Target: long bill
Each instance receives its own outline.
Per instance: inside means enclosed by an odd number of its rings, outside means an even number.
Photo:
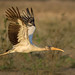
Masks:
[[[50,50],[55,51],[59,51],[64,52],[64,50],[58,48],[52,47],[45,46],[47,47],[43,48],[38,48],[40,47],[35,48],[35,51],[46,51]]]
[[[64,52],[64,50],[58,48],[52,47],[51,46],[51,50],[61,51]]]

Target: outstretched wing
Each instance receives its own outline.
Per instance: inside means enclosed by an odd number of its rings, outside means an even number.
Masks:
[[[8,27],[8,35],[10,42],[14,45],[18,43],[18,40],[17,36],[20,29],[20,25],[14,23],[10,23]]]
[[[6,12],[6,16],[7,18],[10,22],[9,26],[8,27],[8,35],[10,40],[13,45],[18,44],[16,43],[26,40],[24,39],[28,39],[28,32],[27,31],[28,29],[25,23],[27,22],[24,23],[24,22],[21,16],[18,8],[16,6],[16,9],[12,7],[13,8],[9,8]],[[25,20],[26,20],[26,19],[25,18]]]
[[[17,19],[19,19],[23,21],[28,27],[29,31],[31,31],[32,34],[33,32],[33,30],[30,30],[34,27],[31,28],[31,26],[35,26],[34,20],[34,16],[32,8],[31,8],[30,12],[28,8],[24,11],[24,9],[22,13],[24,15],[20,15],[19,8],[18,10],[17,6],[15,10],[12,6],[12,8],[9,8],[6,12],[6,17],[7,17],[9,21],[11,21],[8,27],[8,35],[9,39],[13,45],[17,44],[18,42],[18,38],[17,37],[20,27],[20,25],[18,25]]]
[[[15,10],[13,6],[12,8],[7,9],[6,14],[6,16],[8,20],[13,22],[18,23],[18,20],[16,19],[20,19],[21,21],[21,17],[18,7],[17,9],[17,6]]]
[[[31,8],[31,10],[29,11],[28,7],[25,11],[24,10],[22,11],[23,15],[22,15],[22,18],[24,22],[26,22],[28,26],[35,26],[35,21],[34,21],[34,14],[33,14],[33,9]],[[26,21],[27,21],[27,22]]]

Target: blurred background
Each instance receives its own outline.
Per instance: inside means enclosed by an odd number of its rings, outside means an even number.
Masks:
[[[27,9],[25,8],[30,8],[32,7],[34,11],[35,18],[36,30],[34,34],[33,41],[37,46],[43,47],[47,45],[48,46],[52,46],[63,49],[65,51],[64,53],[56,51],[49,51],[41,52],[26,54],[16,53],[3,56],[0,57],[0,75],[75,75],[75,0],[0,0],[0,53],[2,53],[6,51],[7,49],[11,49],[12,47],[12,45],[9,40],[8,35],[8,23],[5,16],[5,12],[8,8],[13,6],[14,7],[18,7],[20,11]]]

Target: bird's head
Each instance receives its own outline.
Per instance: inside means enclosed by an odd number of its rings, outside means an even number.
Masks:
[[[46,46],[46,49],[49,50],[61,51],[64,52],[64,50],[54,47],[50,46]]]

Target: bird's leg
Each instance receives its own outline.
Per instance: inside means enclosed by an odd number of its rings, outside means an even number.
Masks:
[[[0,56],[5,55],[10,53],[14,53],[16,51],[12,50],[10,50],[2,54],[0,54]]]

